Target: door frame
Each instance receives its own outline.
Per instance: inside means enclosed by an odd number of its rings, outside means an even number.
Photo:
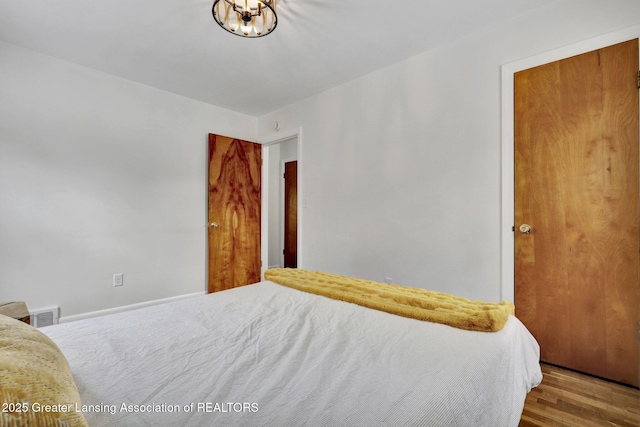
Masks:
[[[303,166],[302,155],[302,127],[292,129],[279,131],[278,130],[277,134],[262,138],[259,138],[257,142],[262,145],[262,196],[261,259],[262,263],[261,272],[261,277],[264,278],[264,273],[268,267],[268,250],[269,246],[268,225],[268,204],[269,196],[268,192],[269,182],[269,147],[284,141],[296,138],[297,142],[298,182],[298,219],[297,262],[298,268],[303,268],[303,255],[302,248],[303,226],[303,217],[302,213],[303,203],[303,192],[304,184],[301,172]]]
[[[501,221],[501,299],[514,302],[515,290],[515,235],[511,228],[515,226],[514,221],[515,190],[514,181],[515,174],[514,155],[514,74],[520,71],[613,45],[635,38],[640,38],[640,24],[628,28],[603,35],[510,63],[501,66],[501,119],[502,123],[501,136]]]

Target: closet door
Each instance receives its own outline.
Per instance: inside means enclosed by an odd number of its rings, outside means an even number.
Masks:
[[[284,178],[285,182],[284,189],[284,268],[297,268],[297,208],[298,204],[297,191],[297,161],[285,162],[285,174]]]
[[[515,293],[516,314],[541,344],[541,360],[632,385],[639,386],[640,267],[638,144],[638,39],[520,72],[515,75]]]

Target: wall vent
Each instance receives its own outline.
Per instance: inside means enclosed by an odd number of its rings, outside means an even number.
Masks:
[[[31,316],[31,325],[37,328],[47,326],[58,324],[59,314],[59,307],[54,307],[45,309],[33,311],[30,312]]]

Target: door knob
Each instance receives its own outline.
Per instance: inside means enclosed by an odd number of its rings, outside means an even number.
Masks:
[[[530,234],[532,229],[531,230],[531,226],[527,224],[523,224],[519,227],[519,231],[524,234]]]
[[[210,224],[209,222],[209,227],[216,228],[220,225],[219,224],[215,222],[211,222]]]

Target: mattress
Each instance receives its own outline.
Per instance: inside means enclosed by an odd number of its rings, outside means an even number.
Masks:
[[[526,394],[541,381],[538,343],[517,318],[510,316],[504,328],[497,332],[475,332],[407,318],[265,282],[142,309],[48,327],[40,329],[58,345],[69,362],[81,397],[83,414],[91,426],[408,426],[518,426]]]

